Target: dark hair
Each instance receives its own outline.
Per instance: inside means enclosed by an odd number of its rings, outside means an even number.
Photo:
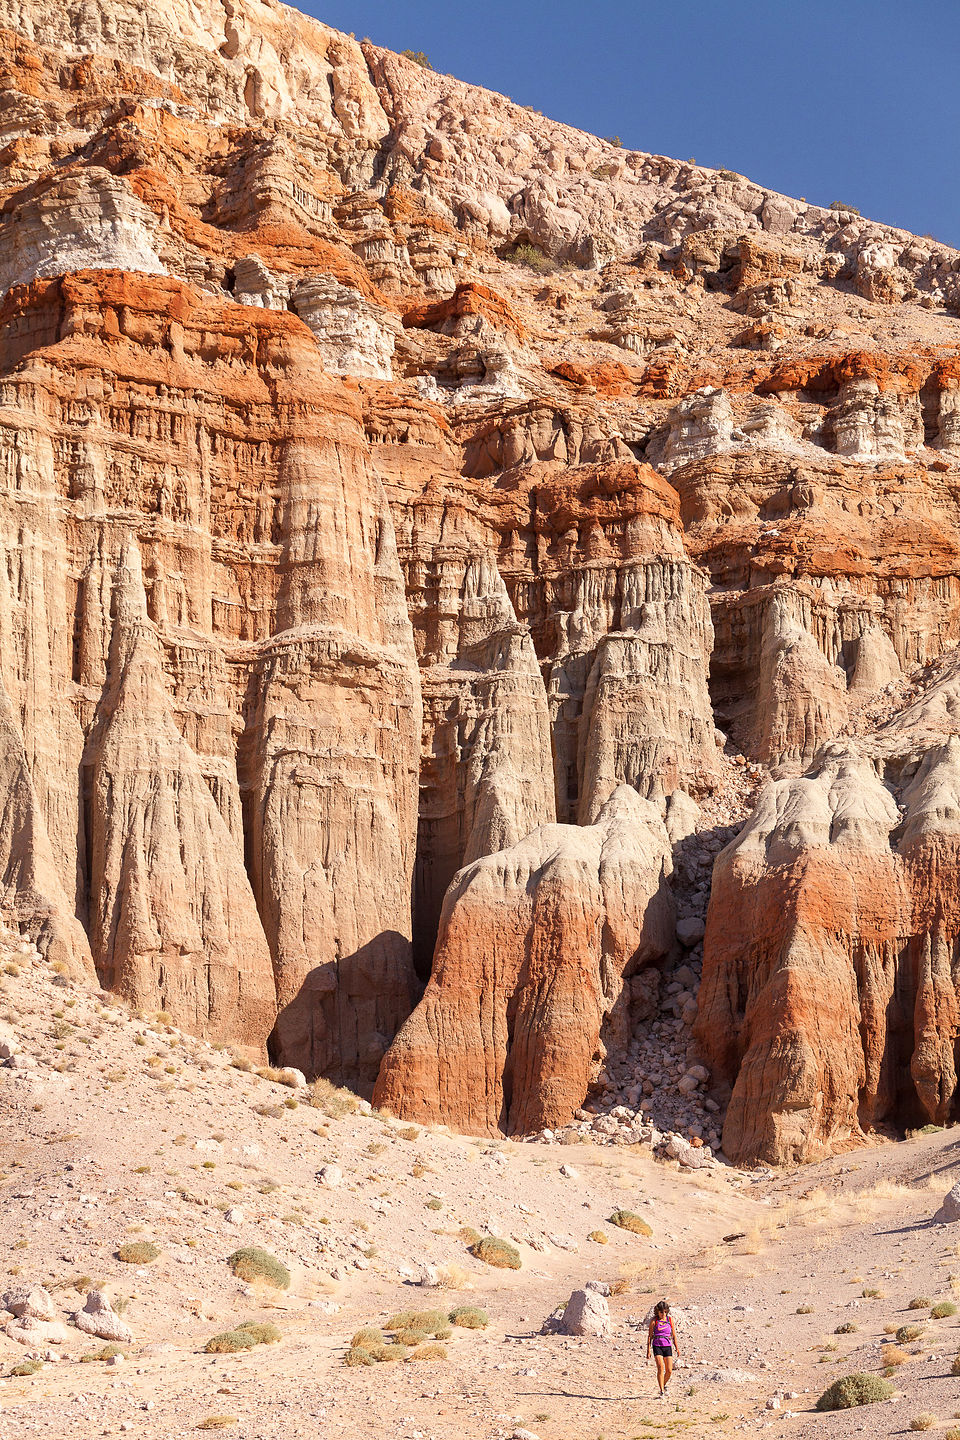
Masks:
[[[670,1310],[669,1303],[664,1299],[656,1303],[655,1310],[655,1314],[664,1315],[668,1315]]]

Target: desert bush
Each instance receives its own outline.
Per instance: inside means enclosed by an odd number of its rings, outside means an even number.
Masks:
[[[42,1362],[37,1359],[25,1359],[13,1367],[10,1372],[11,1376],[18,1377],[26,1377],[38,1373],[42,1368]]]
[[[796,1315],[803,1315],[814,1313],[814,1307],[807,1304],[796,1308]]]
[[[858,1328],[854,1322],[844,1322],[835,1328],[834,1333],[837,1334],[848,1334],[855,1333]]]
[[[863,1372],[857,1372],[852,1374],[838,1378],[817,1400],[815,1408],[822,1412],[851,1408],[888,1399],[893,1394],[893,1385],[877,1376]]]
[[[481,1308],[472,1306],[460,1306],[450,1312],[449,1319],[452,1324],[463,1328],[478,1329],[485,1328],[488,1323],[488,1316],[486,1311]]]
[[[859,217],[861,213],[858,208],[840,201],[835,201],[830,203],[829,207],[832,211],[845,212]]]
[[[425,1311],[410,1311],[398,1312],[386,1321],[384,1328],[390,1331],[403,1331],[415,1333],[418,1337],[416,1343],[427,1335],[433,1335],[440,1331],[448,1330],[448,1318],[445,1312],[437,1309]]]
[[[479,1232],[472,1227],[464,1225],[459,1231],[459,1236],[469,1247],[479,1243],[482,1237]]]
[[[319,1109],[331,1119],[338,1119],[355,1112],[359,1105],[358,1097],[348,1090],[336,1086],[323,1077],[318,1077],[311,1085],[307,1102],[313,1107]]]
[[[245,1247],[233,1252],[226,1261],[234,1275],[248,1282],[262,1280],[278,1289],[288,1289],[291,1282],[291,1276],[287,1267],[273,1255],[258,1247]]]
[[[928,1297],[915,1297],[908,1302],[907,1310],[917,1310],[929,1308],[931,1302]]]
[[[444,1288],[457,1290],[467,1288],[471,1288],[469,1271],[452,1261],[438,1270],[438,1278]]]
[[[407,1361],[443,1361],[447,1359],[447,1349],[441,1344],[432,1343],[421,1345],[405,1357]]]
[[[960,1353],[958,1353],[951,1365],[951,1374],[955,1376],[960,1376]]]
[[[138,1242],[131,1242],[120,1246],[116,1252],[116,1258],[124,1263],[135,1264],[150,1264],[160,1256],[160,1250],[153,1242],[145,1241]]]
[[[484,1236],[470,1246],[471,1253],[488,1265],[498,1268],[506,1268],[517,1270],[521,1268],[521,1258],[517,1248],[505,1240],[491,1236]]]
[[[383,1334],[379,1327],[367,1326],[358,1330],[351,1339],[351,1347],[360,1348],[370,1348],[374,1346],[383,1345],[385,1342]]]
[[[207,1431],[211,1431],[230,1428],[239,1423],[237,1417],[222,1415],[212,1415],[207,1417],[196,1426],[196,1430]]]
[[[651,1237],[653,1232],[650,1226],[638,1215],[633,1212],[618,1209],[613,1212],[609,1218],[609,1223],[626,1230],[647,1237]]]
[[[549,273],[555,270],[556,266],[549,256],[535,245],[528,243],[521,243],[516,245],[504,256],[508,260],[539,273]]]
[[[950,1301],[940,1301],[931,1308],[931,1318],[938,1319],[948,1318],[954,1316],[957,1312],[957,1305]]]
[[[282,1332],[273,1324],[269,1322],[245,1321],[237,1328],[253,1337],[256,1344],[269,1344],[278,1343],[282,1338]]]
[[[440,1211],[443,1207],[442,1202],[436,1197],[430,1197],[426,1203],[426,1207],[434,1211]]]
[[[905,1325],[899,1327],[895,1333],[895,1337],[898,1344],[904,1344],[911,1343],[919,1339],[923,1333],[923,1327],[918,1325]]]
[[[960,1440],[960,1427],[951,1427],[944,1435],[943,1440]]]
[[[909,1361],[910,1357],[908,1353],[894,1344],[887,1343],[881,1346],[881,1357],[884,1367],[890,1372]]]
[[[126,1355],[121,1347],[115,1344],[106,1344],[97,1351],[84,1354],[80,1357],[81,1363],[104,1362],[119,1355]]]
[[[399,53],[404,57],[423,68],[432,72],[434,68],[426,53],[419,50],[405,49]]]
[[[223,1354],[236,1353],[254,1348],[257,1342],[253,1335],[248,1331],[238,1328],[226,1332],[222,1332],[210,1338],[204,1347],[206,1353],[215,1354]]]
[[[347,1350],[344,1359],[344,1364],[351,1368],[374,1365],[378,1362],[370,1349],[363,1347],[352,1347]]]
[[[601,1230],[594,1230],[589,1233],[587,1237],[590,1241],[604,1245],[609,1243],[608,1237]]]
[[[865,1287],[861,1293],[863,1298],[871,1298],[878,1299],[883,1298],[884,1294],[881,1288],[873,1287]]]
[[[937,1421],[937,1417],[930,1412],[921,1412],[910,1420],[909,1427],[910,1431],[925,1431],[933,1428]]]

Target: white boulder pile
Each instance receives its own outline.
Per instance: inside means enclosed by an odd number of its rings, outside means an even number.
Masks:
[[[42,1286],[35,1284],[24,1284],[5,1293],[2,1298],[3,1309],[12,1317],[3,1328],[8,1338],[22,1345],[34,1348],[42,1348],[51,1344],[60,1344],[68,1338],[66,1328],[58,1319],[52,1299]]]

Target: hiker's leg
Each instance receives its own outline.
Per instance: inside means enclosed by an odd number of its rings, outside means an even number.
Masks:
[[[664,1379],[665,1357],[656,1354],[655,1358],[658,1384],[659,1391],[662,1393],[664,1386]]]
[[[673,1359],[672,1354],[668,1356],[664,1357],[665,1375],[663,1383],[665,1388],[669,1382],[673,1371]]]

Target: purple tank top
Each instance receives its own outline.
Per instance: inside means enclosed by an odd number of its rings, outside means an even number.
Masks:
[[[656,1319],[654,1329],[654,1343],[663,1346],[672,1344],[672,1329],[669,1317],[665,1319]]]

